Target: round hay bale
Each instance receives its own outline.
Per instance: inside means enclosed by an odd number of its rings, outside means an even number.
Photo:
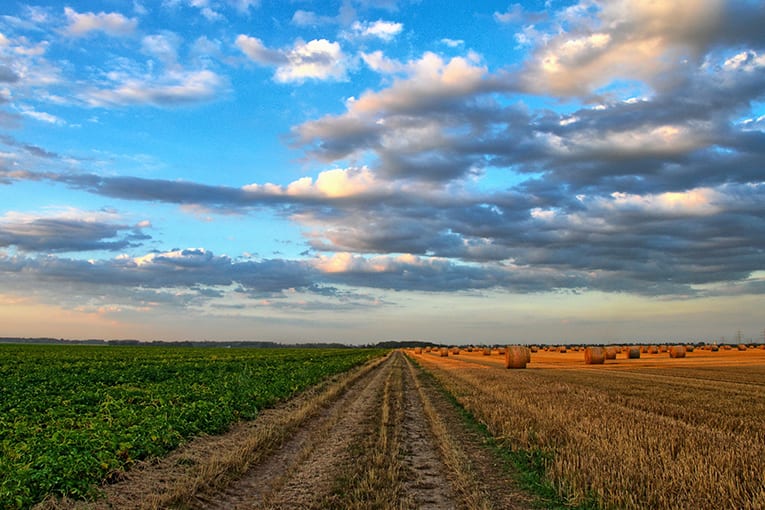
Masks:
[[[664,345],[660,345],[662,346],[659,346],[659,353],[664,353],[668,351],[668,346]]]
[[[460,349],[455,347],[455,348],[452,349],[452,354],[455,355],[459,355],[460,353]]]
[[[537,353],[539,351],[539,347],[537,346],[531,346],[530,348],[530,352],[533,353]]]
[[[486,356],[490,356],[491,354],[491,348],[487,347],[486,346],[483,350],[483,355]]]
[[[714,352],[718,352],[719,350],[719,346],[717,345],[714,345],[710,346],[710,351]]]
[[[605,349],[605,359],[610,360],[616,359],[617,354],[618,350],[617,347],[611,346],[606,348]]]
[[[600,347],[588,347],[584,349],[584,359],[586,364],[604,364],[605,360],[606,353],[604,348]]]
[[[566,353],[567,351],[567,350],[566,346],[561,346],[558,348],[558,352],[561,353]]]
[[[765,350],[765,344],[762,344],[758,346],[758,349]]]
[[[514,369],[526,368],[527,362],[527,351],[524,347],[516,346],[508,346],[505,350],[505,368]]]
[[[647,353],[648,351],[648,347],[644,345],[640,347],[640,352],[643,353]]]
[[[448,349],[445,347],[444,347],[440,349],[440,357],[448,357],[449,353]]]
[[[524,349],[526,356],[526,361],[527,363],[531,362],[531,351],[529,348],[525,347],[522,348]]]
[[[659,352],[659,348],[656,346],[654,345],[652,345],[648,347],[647,352],[649,354],[656,354]]]
[[[674,345],[669,347],[669,354],[670,358],[684,358],[686,355],[686,347],[682,345]]]
[[[686,352],[690,353],[693,352],[694,352],[695,347],[692,345],[686,345]]]
[[[416,354],[422,354],[422,347],[415,347],[414,352]]]
[[[637,347],[630,347],[627,356],[628,359],[639,359],[641,354],[641,349]]]
[[[738,348],[739,351],[745,351],[747,350],[747,346],[744,344],[738,344],[737,348]]]

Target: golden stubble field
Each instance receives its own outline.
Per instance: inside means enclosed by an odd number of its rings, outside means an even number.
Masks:
[[[626,351],[600,365],[585,365],[583,352],[534,352],[525,370],[504,369],[504,357],[495,350],[487,357],[482,350],[451,352],[445,358],[438,352],[407,353],[436,377],[449,392],[506,445],[541,460],[547,477],[559,493],[572,502],[593,501],[602,508],[708,509],[717,508],[746,509],[765,508],[765,349],[734,349],[715,352],[696,349],[684,358],[672,359],[667,352],[654,354],[642,353],[640,359],[627,359]]]

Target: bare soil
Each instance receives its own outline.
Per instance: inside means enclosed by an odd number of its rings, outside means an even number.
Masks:
[[[396,351],[387,358],[337,378],[259,416],[255,421],[241,424],[223,436],[198,438],[165,458],[138,466],[104,488],[104,499],[91,503],[47,502],[42,507],[109,509],[164,508],[203,509],[354,509],[437,509],[490,508],[513,509],[531,508],[531,498],[518,489],[516,483],[482,443],[481,436],[465,427],[465,422],[432,377],[428,377],[401,352]]]

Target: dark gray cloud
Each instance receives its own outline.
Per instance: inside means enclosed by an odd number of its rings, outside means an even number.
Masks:
[[[314,270],[304,262],[277,260],[239,261],[200,249],[185,249],[151,254],[136,258],[123,256],[106,260],[81,260],[50,255],[33,257],[0,255],[0,279],[10,288],[20,290],[55,286],[57,295],[63,288],[70,288],[73,304],[84,298],[108,294],[117,300],[137,305],[154,299],[158,294],[167,296],[168,303],[184,307],[191,298],[198,304],[220,296],[224,287],[237,286],[252,297],[268,297],[290,289],[312,290],[316,287]],[[172,298],[177,293],[178,300]]]
[[[0,64],[0,83],[14,83],[19,81],[20,79],[19,75],[9,67]]]
[[[36,217],[32,218],[11,218],[0,220],[0,247],[12,247],[25,252],[78,252],[104,250],[111,251],[119,251],[140,246],[142,242],[152,238],[139,227],[106,222],[77,219]]]
[[[61,158],[58,154],[46,150],[38,146],[21,142],[8,135],[0,135],[0,143],[12,148],[20,149],[27,154],[39,158],[55,160]]]

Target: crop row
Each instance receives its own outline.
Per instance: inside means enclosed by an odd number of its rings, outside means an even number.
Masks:
[[[238,420],[254,419],[259,410],[317,383],[328,376],[344,371],[373,357],[381,351],[350,349],[209,349],[153,347],[0,345],[0,509],[25,509],[48,496],[91,498],[97,495],[96,483],[114,476],[138,460],[163,455],[194,435],[221,433]]]

